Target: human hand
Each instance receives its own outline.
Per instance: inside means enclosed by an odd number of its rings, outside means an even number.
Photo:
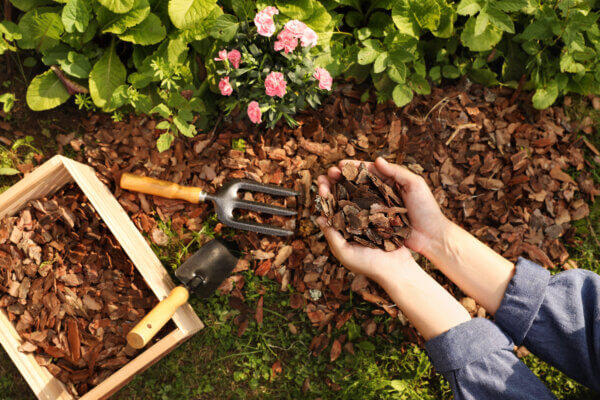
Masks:
[[[327,226],[327,222],[326,218],[321,216],[317,220],[329,244],[331,250],[334,255],[342,264],[355,273],[365,275],[383,286],[387,279],[400,267],[417,266],[409,250],[405,246],[392,252],[387,252],[381,249],[375,249],[351,243],[345,240],[341,233],[331,226]],[[330,182],[328,178],[324,176],[318,176],[319,190],[319,196],[326,197],[330,192]]]
[[[438,242],[442,240],[450,222],[442,213],[439,206],[427,184],[423,178],[411,172],[404,167],[389,163],[380,157],[373,163],[365,163],[369,171],[377,175],[388,184],[392,186],[396,183],[400,184],[402,188],[401,194],[407,210],[412,229],[410,236],[405,241],[405,246],[416,252],[421,253],[433,242]],[[328,177],[322,176],[318,177],[319,193],[322,196],[329,193],[330,181],[338,181],[342,176],[341,167],[348,162],[359,165],[362,161],[350,160],[341,161],[338,167],[331,167],[328,171]]]

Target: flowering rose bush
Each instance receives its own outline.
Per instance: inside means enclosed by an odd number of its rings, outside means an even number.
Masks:
[[[280,14],[276,7],[269,6],[257,12],[253,19],[238,24],[236,32],[230,39],[217,43],[215,51],[213,74],[221,96],[220,105],[228,114],[235,110],[241,115],[247,116],[252,123],[259,124],[266,121],[268,127],[272,127],[282,118],[292,126],[296,125],[293,115],[307,106],[316,107],[321,103],[321,95],[332,90],[332,77],[326,69],[313,66],[314,57],[310,50],[318,44],[318,34],[303,22],[293,19],[286,22],[279,20]]]

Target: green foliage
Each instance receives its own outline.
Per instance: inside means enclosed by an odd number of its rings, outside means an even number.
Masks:
[[[14,175],[21,174],[17,167],[21,163],[31,162],[35,155],[42,154],[39,150],[32,145],[33,137],[27,135],[26,137],[15,140],[10,148],[0,145],[0,176]]]
[[[461,0],[455,4],[441,0],[401,0],[395,1],[333,0],[333,12],[344,12],[342,29],[352,31],[351,38],[342,31],[333,37],[341,44],[331,43],[330,52],[333,58],[342,60],[340,69],[333,71],[361,82],[370,76],[381,100],[392,98],[400,106],[409,101],[408,91],[427,94],[428,89],[423,77],[438,83],[444,78],[452,80],[466,74],[474,81],[488,85],[502,84],[516,88],[523,75],[525,79],[524,89],[535,89],[533,103],[536,108],[545,108],[553,104],[559,96],[572,92],[583,94],[600,94],[600,30],[598,26],[599,6],[595,1],[499,0]]]
[[[2,110],[5,114],[5,115],[9,116],[11,111],[14,106],[16,99],[15,95],[12,93],[6,92],[8,93],[1,94],[0,97],[0,103],[3,104]]]

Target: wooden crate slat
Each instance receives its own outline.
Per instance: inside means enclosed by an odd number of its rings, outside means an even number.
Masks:
[[[0,217],[13,214],[19,210],[30,200],[50,195],[73,179],[87,197],[132,261],[136,268],[159,299],[164,298],[174,285],[167,272],[126,213],[108,189],[97,177],[93,168],[58,155],[52,158],[0,195]],[[171,350],[205,326],[187,303],[178,309],[173,318],[177,328],[155,344],[144,351],[93,389],[80,398],[83,400],[95,400],[107,398],[118,390],[135,376],[159,360]],[[73,399],[61,382],[50,374],[47,369],[39,365],[32,354],[26,354],[17,350],[21,340],[18,333],[4,311],[0,311],[0,342],[37,397],[43,400],[69,400]]]
[[[133,223],[125,211],[108,189],[97,177],[93,169],[87,166],[68,159],[64,158],[63,163],[95,208],[132,261],[136,266],[143,265],[143,269],[138,270],[160,300],[166,298],[171,290],[175,285],[163,266]],[[201,321],[188,303],[177,309],[172,319],[179,329],[186,333],[195,333],[204,327]]]

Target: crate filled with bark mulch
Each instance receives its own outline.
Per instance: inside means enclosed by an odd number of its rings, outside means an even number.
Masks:
[[[146,349],[136,350],[126,345],[126,335],[174,286],[165,270],[116,200],[98,179],[91,168],[57,155],[0,196],[0,341],[39,399],[100,399],[109,397],[138,373],[144,370],[204,326],[189,305],[179,308],[172,321]]]

